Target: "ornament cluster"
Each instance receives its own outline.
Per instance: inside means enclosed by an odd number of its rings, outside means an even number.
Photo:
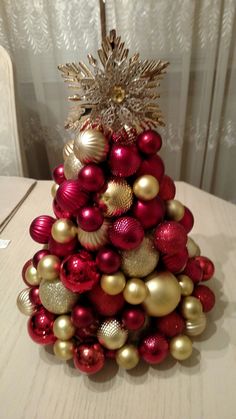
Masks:
[[[204,283],[214,275],[214,265],[207,257],[201,256],[199,247],[188,235],[194,224],[192,212],[175,198],[175,183],[165,172],[164,164],[158,153],[162,144],[161,136],[151,128],[137,134],[136,129],[125,126],[117,132],[106,129],[99,124],[87,121],[73,140],[66,144],[63,151],[64,162],[53,170],[54,183],[52,188],[54,216],[42,215],[35,218],[30,225],[31,238],[44,246],[23,266],[22,277],[27,286],[18,296],[17,303],[21,312],[29,316],[28,331],[34,342],[43,345],[52,345],[56,357],[65,361],[73,358],[75,367],[88,374],[95,373],[102,369],[107,358],[112,358],[120,366],[126,369],[134,368],[141,359],[150,364],[162,363],[168,355],[179,361],[187,359],[192,354],[192,338],[202,333],[206,326],[206,313],[212,309],[215,303],[214,293]]]

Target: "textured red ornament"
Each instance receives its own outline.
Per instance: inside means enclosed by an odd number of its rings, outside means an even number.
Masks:
[[[165,211],[165,207],[163,201],[158,197],[151,200],[147,201],[145,201],[139,200],[134,203],[132,210],[133,215],[139,220],[144,229],[148,229],[153,227],[162,222],[164,217]]]
[[[51,230],[52,226],[56,220],[52,217],[47,215],[42,215],[37,217],[31,222],[30,229],[29,231],[32,238],[34,240],[39,243],[43,244],[47,244],[50,237]]]
[[[109,160],[109,164],[111,171],[114,176],[123,177],[128,177],[136,173],[139,167],[141,162],[141,158],[138,152],[137,147],[133,145],[129,146],[121,145],[114,145],[111,149]]]
[[[92,323],[89,325],[85,327],[76,329],[76,330],[75,334],[78,339],[82,341],[87,341],[91,339],[91,338],[95,338],[97,335],[97,331],[99,327],[100,323],[98,319],[94,319]]]
[[[168,342],[165,338],[165,337],[158,333],[154,333],[144,338],[140,345],[139,350],[140,354],[145,361],[150,364],[158,364],[162,362],[167,356],[169,351],[169,347]]]
[[[72,322],[76,328],[85,328],[92,324],[94,320],[94,317],[93,312],[91,307],[80,305],[76,305],[73,309],[71,314],[71,318]]]
[[[118,271],[121,265],[121,258],[118,252],[117,252],[110,247],[107,246],[100,249],[97,254],[96,259],[97,266],[101,272],[106,274],[110,274],[114,273]]]
[[[185,209],[183,218],[178,222],[185,228],[185,229],[188,234],[192,229],[194,224],[194,218],[192,212],[186,207],[184,207]]]
[[[62,209],[59,205],[56,199],[54,198],[52,206],[53,207],[53,211],[55,215],[58,219],[62,218],[66,218],[70,219],[72,216],[72,215],[69,211],[65,210]]]
[[[175,311],[165,316],[156,319],[156,325],[157,327],[159,332],[168,337],[173,337],[177,335],[182,333],[185,327],[185,322],[183,318],[176,312]]]
[[[79,210],[79,212],[77,218],[77,222],[80,228],[84,230],[85,231],[90,232],[95,231],[99,229],[103,223],[104,219],[103,215],[101,211],[98,207],[94,206],[86,206]]]
[[[151,175],[155,177],[159,182],[162,180],[164,173],[165,168],[162,160],[158,155],[154,155],[146,159],[142,160],[142,162],[137,173],[137,177],[144,175]]]
[[[113,245],[123,250],[130,250],[135,248],[139,246],[143,239],[144,235],[144,231],[142,226],[140,222],[134,218],[126,216],[127,217],[121,217],[116,220],[111,226],[109,232],[109,238]]]
[[[32,340],[37,343],[42,345],[53,344],[56,340],[56,338],[53,333],[53,323],[55,319],[55,315],[49,312],[45,309],[44,308],[40,308],[38,312],[36,314],[32,315],[28,321],[28,332]]]
[[[78,345],[75,349],[74,354],[74,364],[76,368],[83,372],[87,374],[93,374],[101,370],[104,366],[105,358],[103,349],[100,344],[96,342],[97,343],[86,343]]]
[[[60,243],[56,241],[51,237],[48,244],[49,249],[51,253],[51,254],[55,255],[59,257],[65,257],[73,253],[78,245],[78,241],[76,237],[69,242],[67,243]]]
[[[37,251],[33,257],[32,262],[33,262],[33,266],[37,269],[37,266],[40,260],[45,256],[50,254],[50,251],[46,249],[42,249],[38,251]],[[29,266],[28,264],[27,268]]]
[[[211,289],[204,285],[200,285],[196,286],[193,292],[193,295],[200,300],[201,303],[203,307],[203,311],[206,312],[208,312],[214,307],[215,303],[215,296],[212,290]]]
[[[39,287],[32,287],[29,292],[29,298],[32,304],[39,305],[41,305],[41,301],[39,295]]]
[[[56,201],[57,201],[62,210],[68,211],[71,213],[76,214],[76,211],[85,205],[88,201],[88,193],[81,189],[81,187],[78,181],[76,180],[65,180],[59,187],[57,191],[56,197]]]
[[[206,281],[210,279],[214,274],[215,268],[213,262],[208,258],[204,256],[198,256],[194,258],[203,270],[203,274],[202,281]]]
[[[154,243],[156,247],[160,252],[170,254],[174,254],[181,250],[185,248],[187,241],[187,235],[185,230],[183,226],[181,226],[178,222],[172,221],[167,221],[169,222],[164,222],[160,224],[156,229],[154,233]]]
[[[176,191],[176,188],[174,182],[171,177],[167,176],[169,175],[164,175],[160,183],[159,188],[159,197],[160,197],[164,200],[170,200],[174,199]]]
[[[160,149],[162,145],[162,139],[160,135],[155,131],[150,129],[150,130],[143,131],[137,138],[137,145],[140,151],[148,155],[156,154]]]
[[[144,311],[140,308],[137,307],[137,308],[130,307],[130,308],[125,309],[123,313],[122,314],[122,320],[127,329],[132,331],[137,330],[142,328],[145,322],[145,320],[146,316]]]
[[[194,283],[198,283],[198,282],[202,281],[203,275],[203,271],[201,267],[195,259],[196,258],[190,258],[188,261],[184,270],[183,273],[184,274],[190,277]]]
[[[188,253],[187,248],[183,248],[178,252],[174,254],[166,254],[162,256],[162,260],[167,270],[173,273],[178,273],[182,271],[185,267],[187,263],[188,259]]]
[[[88,294],[89,299],[94,306],[98,313],[104,316],[112,316],[118,313],[123,307],[125,303],[125,301],[122,293],[115,295],[109,295],[103,291],[99,284],[97,284]]]
[[[94,163],[92,163],[84,166],[80,171],[78,175],[78,179],[80,184],[82,188],[89,192],[97,192],[101,190],[105,182],[105,179],[103,171],[99,166]]]
[[[62,164],[58,165],[58,166],[54,168],[52,175],[54,180],[57,184],[59,184],[63,183],[66,179],[64,173],[64,166],[65,165]]]

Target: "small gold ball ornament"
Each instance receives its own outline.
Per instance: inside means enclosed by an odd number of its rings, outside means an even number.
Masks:
[[[132,278],[127,281],[125,288],[123,292],[124,299],[129,303],[133,305],[141,304],[144,301],[148,294],[148,290],[144,281],[138,278]]]
[[[59,187],[59,185],[58,184],[54,182],[51,188],[51,194],[54,199],[56,196],[57,191]]]
[[[153,176],[149,175],[144,175],[135,180],[135,181],[133,185],[133,191],[136,197],[142,200],[150,200],[156,197],[159,191],[159,183],[157,179]]]
[[[194,284],[192,280],[186,275],[182,274],[177,276],[178,281],[181,288],[181,295],[184,296],[188,296],[192,294],[194,288]]]
[[[83,166],[83,165],[79,159],[73,154],[75,153],[71,153],[65,160],[64,165],[64,172],[65,178],[69,180],[70,179],[76,180],[78,178],[78,174],[81,169]]]
[[[187,320],[186,322],[186,326],[185,333],[189,336],[193,336],[191,337],[197,336],[203,333],[206,327],[207,322],[205,313],[202,313],[199,317],[194,320]]]
[[[63,149],[63,156],[64,160],[71,154],[73,153],[74,144],[74,140],[69,140],[65,145]]]
[[[17,306],[20,312],[24,314],[25,315],[30,316],[36,312],[36,305],[32,303],[29,297],[30,288],[25,288],[27,289],[23,289],[19,294],[17,298]]]
[[[181,361],[185,360],[191,356],[192,352],[192,342],[188,336],[184,335],[180,335],[171,339],[170,344],[170,352],[173,358],[177,360]]]
[[[130,344],[126,345],[125,345],[116,352],[116,361],[117,363],[120,367],[128,370],[133,368],[136,367],[139,361],[140,357],[137,349],[134,345]]]
[[[102,162],[106,157],[108,150],[108,139],[104,136],[102,132],[95,130],[89,129],[84,131],[79,132],[74,142],[74,153],[77,158],[84,164],[92,162],[97,163]]]
[[[119,271],[113,274],[102,275],[100,284],[102,289],[108,294],[111,295],[116,295],[122,292],[125,287],[126,283],[126,279],[124,275],[121,271]]]
[[[118,320],[114,319],[108,319],[103,322],[99,328],[97,333],[97,337],[101,345],[102,345],[108,349],[114,350],[117,349],[121,348],[125,343],[127,339],[128,335],[128,331],[127,330]]]
[[[58,316],[54,322],[53,327],[53,332],[55,336],[59,339],[64,340],[68,340],[72,338],[75,332],[75,328],[73,324],[72,325],[71,317],[67,315],[60,315],[62,316]]]
[[[188,296],[184,298],[181,304],[181,311],[184,318],[190,320],[196,320],[202,314],[203,310],[202,305],[199,299],[195,297],[191,296]]]
[[[25,273],[25,278],[28,284],[32,286],[36,286],[40,283],[42,278],[39,276],[37,271],[35,267],[34,268],[33,264],[32,264],[28,266]]]
[[[55,222],[52,226],[51,233],[53,239],[59,243],[67,243],[71,241],[72,239],[76,237],[77,233],[77,229],[75,225],[71,220],[65,218],[61,218],[56,221]]]
[[[191,258],[196,256],[200,256],[201,250],[200,252],[200,248],[197,244],[191,237],[188,237],[187,243],[186,245],[188,252],[189,257]]]
[[[133,198],[133,194],[132,189],[125,180],[113,179],[108,182],[107,188],[105,192],[100,196],[99,201],[100,205],[104,208],[104,215],[108,217],[118,216],[128,211],[132,204]]]
[[[52,280],[57,278],[59,274],[60,270],[60,260],[57,256],[53,255],[45,255],[39,262],[37,266],[37,272],[40,277],[44,279],[48,279]]]
[[[74,346],[72,341],[70,340],[64,341],[59,339],[54,343],[53,350],[55,355],[58,359],[66,361],[71,359],[73,358]]]
[[[183,218],[185,210],[185,209],[182,203],[177,200],[168,200],[170,201],[166,201],[166,213],[168,218],[170,219],[178,222],[179,221]]]
[[[44,278],[40,284],[39,291],[39,295],[43,306],[49,311],[55,314],[64,314],[70,312],[76,303],[78,299],[78,295],[74,293],[67,289],[59,279],[51,280],[46,280]]]
[[[82,246],[89,250],[93,251],[108,243],[109,241],[108,230],[109,232],[110,222],[106,219],[105,219],[102,225],[97,231],[91,232],[85,232],[87,231],[80,229],[82,228],[78,228],[78,239]]]

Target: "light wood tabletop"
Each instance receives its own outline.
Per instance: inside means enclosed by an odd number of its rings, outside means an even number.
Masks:
[[[202,254],[208,256],[215,262],[216,270],[215,277],[207,284],[216,292],[217,304],[208,316],[208,327],[202,336],[194,339],[194,353],[188,361],[177,363],[170,358],[157,367],[149,367],[142,363],[136,368],[128,372],[118,369],[114,362],[109,362],[101,372],[93,376],[84,376],[67,363],[62,363],[54,357],[50,351],[34,343],[28,336],[26,326],[27,318],[17,311],[16,296],[25,286],[21,279],[21,269],[25,261],[29,259],[40,246],[31,239],[28,233],[29,223],[39,214],[52,214],[50,189],[53,182],[40,180],[1,234],[1,239],[11,240],[8,247],[0,250],[0,287],[1,291],[0,306],[1,334],[0,359],[1,380],[0,385],[0,419],[124,419],[234,419],[236,415],[236,399],[235,395],[236,381],[236,206],[181,182],[177,182],[177,198],[191,209],[195,217],[195,225],[191,235],[201,247]]]

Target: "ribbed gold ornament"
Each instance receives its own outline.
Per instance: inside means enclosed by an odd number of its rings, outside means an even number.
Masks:
[[[25,288],[27,289],[23,289],[19,294],[17,298],[17,306],[20,312],[28,316],[30,316],[36,312],[36,305],[31,302],[29,296],[30,288]]]
[[[80,228],[78,228],[78,239],[82,246],[89,250],[95,250],[109,242],[108,232],[110,224],[109,220],[104,220],[103,224],[102,225],[97,231],[91,232],[87,232],[85,231]]]
[[[110,319],[104,321],[99,328],[97,334],[98,339],[101,344],[102,345],[108,349],[114,350],[122,347],[126,341],[128,336],[128,332],[126,328],[122,326],[122,325],[118,320],[114,319]]]
[[[186,328],[185,333],[189,336],[197,336],[203,333],[206,327],[207,322],[206,317],[206,316],[203,312],[201,315],[194,320],[187,320],[186,323]]]
[[[108,182],[107,188],[105,192],[100,196],[99,200],[100,204],[104,207],[104,213],[106,217],[118,216],[129,210],[132,204],[133,198],[133,194],[132,189],[125,180],[113,179]]]
[[[65,145],[63,149],[63,156],[64,160],[71,154],[73,153],[74,144],[74,140],[69,140]]]
[[[65,159],[64,164],[64,174],[67,180],[68,179],[72,179],[76,180],[78,178],[78,174],[81,169],[83,166],[83,165],[80,160],[76,157],[74,153],[72,153]]]
[[[64,314],[71,311],[73,307],[76,303],[78,299],[78,295],[72,292],[65,287],[59,279],[53,280],[42,280],[39,289],[39,295],[42,303],[45,308],[49,311],[56,314]]]
[[[100,131],[94,130],[89,129],[78,133],[78,134],[74,142],[74,153],[77,158],[84,164],[90,163],[91,162],[98,163],[104,160],[107,154],[108,150],[108,141],[104,135]]]

